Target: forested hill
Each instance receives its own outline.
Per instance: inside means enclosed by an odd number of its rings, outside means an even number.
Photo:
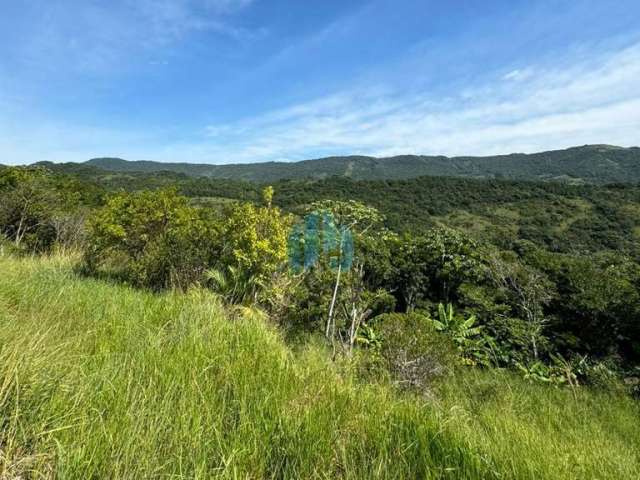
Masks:
[[[168,163],[149,161],[131,161],[115,158],[95,158],[84,164],[116,172],[146,172],[169,171],[195,176],[264,182],[272,182],[283,179],[319,179],[335,176],[344,176],[359,180],[379,180],[402,179],[424,176],[444,176],[486,178],[500,178],[518,180],[557,180],[575,183],[640,183],[640,147],[627,148],[605,145],[590,145],[560,150],[528,154],[516,154],[481,157],[458,157],[406,155],[384,158],[360,156],[333,157],[295,162],[274,162],[247,164],[214,165],[208,164]]]

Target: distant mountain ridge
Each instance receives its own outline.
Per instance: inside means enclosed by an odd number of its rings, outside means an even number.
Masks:
[[[625,148],[607,145],[586,145],[579,147],[529,154],[520,153],[483,157],[465,156],[457,157],[406,155],[383,158],[363,156],[342,156],[292,162],[272,162],[248,164],[230,164],[224,165],[181,163],[166,163],[150,161],[130,161],[118,158],[96,158],[81,164],[115,172],[148,172],[170,171],[191,176],[264,182],[271,182],[284,179],[319,179],[335,176],[349,177],[355,180],[383,180],[415,178],[421,176],[441,176],[530,180],[556,180],[574,183],[640,183],[640,147]]]

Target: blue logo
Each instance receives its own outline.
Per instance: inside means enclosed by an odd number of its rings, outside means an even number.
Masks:
[[[347,227],[336,225],[335,220],[331,212],[324,210],[311,212],[305,216],[303,222],[294,226],[288,240],[288,248],[289,264],[292,270],[297,273],[311,269],[319,263],[322,258],[332,270],[340,269],[347,272],[353,263],[354,247],[352,234]]]

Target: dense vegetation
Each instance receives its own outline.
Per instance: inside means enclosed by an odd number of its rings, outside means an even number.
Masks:
[[[463,230],[466,234],[495,244],[504,249],[513,249],[518,240],[528,240],[545,249],[553,252],[586,254],[602,250],[613,250],[638,258],[640,234],[640,187],[632,184],[599,186],[588,185],[576,186],[558,182],[534,182],[437,177],[423,177],[405,180],[373,181],[354,181],[348,178],[334,177],[317,181],[299,181],[285,180],[274,183],[275,192],[274,203],[287,211],[300,213],[313,201],[328,199],[347,201],[356,200],[376,208],[385,216],[385,226],[397,232],[423,230],[439,226],[446,226]],[[160,188],[175,187],[183,194],[203,204],[216,206],[234,200],[259,202],[263,185],[247,182],[191,177],[169,172],[152,173],[115,173],[76,164],[57,164],[50,167],[60,174],[71,175],[100,192],[124,190],[131,191]]]
[[[128,161],[116,158],[99,158],[90,160],[83,166],[93,166],[115,172],[148,172],[169,171],[188,175],[271,183],[284,179],[319,179],[335,176],[343,176],[358,180],[379,180],[412,178],[420,176],[454,176],[478,178],[497,178],[527,180],[559,180],[577,183],[590,183],[601,184],[617,182],[640,182],[640,148],[626,148],[604,145],[590,145],[561,150],[527,154],[517,154],[482,157],[458,157],[405,155],[387,158],[378,158],[362,156],[333,157],[289,163],[279,162],[221,165],[174,163],[165,163],[149,161]]]
[[[165,173],[109,173],[90,166],[62,166],[0,169],[0,229],[5,277],[0,285],[0,303],[6,311],[1,352],[8,359],[0,407],[11,414],[2,439],[4,469],[19,469],[21,454],[27,464],[72,476],[185,475],[267,476],[513,478],[637,477],[638,428],[629,419],[637,414],[640,368],[640,267],[639,258],[640,188],[632,185],[596,186],[423,177],[409,180],[359,182],[344,178],[276,182],[275,187]],[[46,260],[6,259],[63,249],[73,254]],[[37,342],[25,346],[18,335],[29,325]],[[78,451],[73,435],[84,435],[92,449]],[[460,406],[471,418],[448,418]],[[144,417],[156,426],[147,433],[141,431]],[[76,408],[66,417],[62,407],[71,402]],[[283,411],[291,410],[291,419],[283,423]],[[71,398],[73,377],[79,396]],[[115,448],[120,462],[109,464]],[[12,380],[14,370],[26,380]],[[105,439],[122,439],[110,447]],[[74,356],[81,363],[64,364]],[[142,419],[130,418],[134,409]]]
[[[640,472],[636,449],[640,448],[637,402],[614,394],[581,389],[575,392],[527,382],[507,372],[463,370],[448,382],[435,385],[434,399],[395,393],[383,384],[357,382],[344,360],[330,361],[330,352],[318,341],[293,349],[285,345],[278,329],[253,315],[222,306],[219,298],[204,290],[157,295],[116,284],[80,277],[72,272],[74,258],[13,259],[0,256],[0,400],[1,428],[0,475],[4,478],[212,478],[525,478],[636,478]]]

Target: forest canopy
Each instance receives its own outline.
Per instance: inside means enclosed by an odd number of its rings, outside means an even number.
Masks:
[[[19,252],[42,252],[62,246],[84,251],[82,269],[87,274],[114,277],[141,287],[186,289],[195,284],[207,286],[232,303],[258,306],[289,331],[319,331],[348,348],[376,349],[388,322],[400,315],[418,315],[451,340],[462,364],[514,368],[542,378],[566,381],[563,365],[571,365],[573,375],[587,382],[592,368],[604,368],[613,377],[635,371],[640,357],[640,266],[638,262],[640,222],[640,188],[635,186],[573,186],[565,184],[423,177],[409,180],[377,182],[334,178],[317,181],[283,181],[267,188],[258,184],[187,177],[169,173],[105,175],[94,171],[54,172],[41,167],[0,170],[0,229],[9,247]],[[327,219],[316,235],[349,235],[350,261],[344,264],[345,241],[317,251],[315,260],[301,270],[291,269],[292,248],[309,238],[294,234],[313,211]]]

